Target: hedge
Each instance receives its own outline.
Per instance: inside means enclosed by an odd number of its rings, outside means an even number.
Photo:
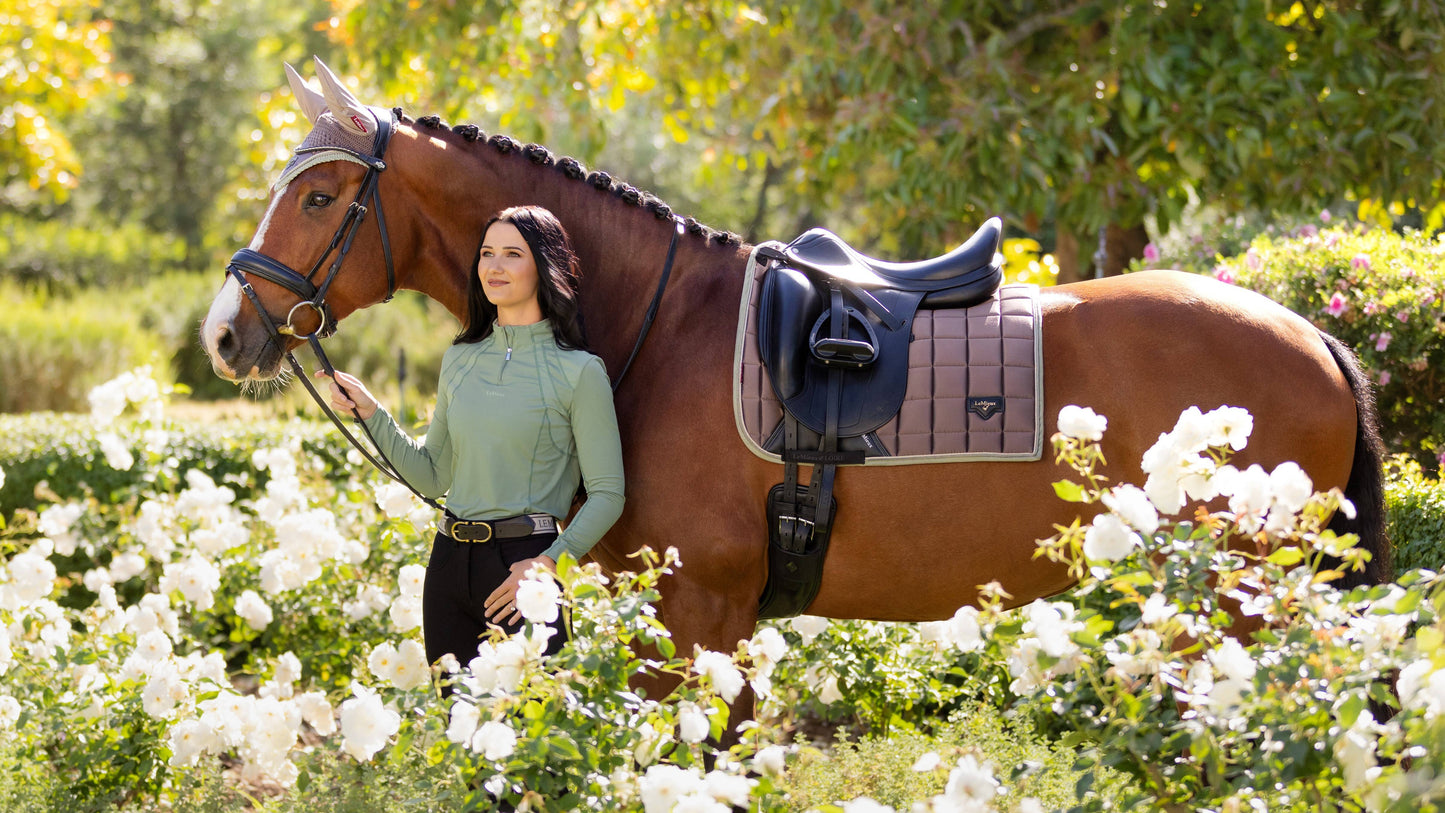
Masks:
[[[53,494],[47,501],[85,500],[90,495],[107,504],[122,503],[150,485],[158,470],[182,483],[187,472],[197,468],[236,491],[238,498],[256,496],[269,479],[265,471],[256,469],[250,460],[254,451],[299,441],[302,454],[332,480],[343,480],[357,464],[348,460],[349,445],[329,423],[299,419],[267,421],[166,422],[169,435],[166,448],[168,466],[154,467],[143,464],[144,454],[133,419],[121,419],[109,429],[127,441],[138,463],[129,470],[118,470],[107,465],[89,415],[42,413],[0,416],[0,468],[6,473],[0,491],[0,518],[11,518],[18,508],[35,508],[37,486]]]
[[[1391,451],[1407,453],[1433,470],[1445,462],[1445,379],[1438,372],[1445,368],[1445,239],[1413,231],[1400,233],[1356,224],[1323,228],[1309,223],[1282,233],[1275,229],[1256,235],[1243,252],[1202,267],[1217,278],[1257,291],[1289,308],[1355,349],[1374,381],[1385,440]],[[1137,266],[1201,268],[1199,250],[1165,242],[1169,253]]]
[[[198,329],[223,281],[221,276],[178,272],[160,275],[134,287],[93,288],[55,297],[38,288],[0,283],[0,361],[6,374],[0,381],[0,412],[52,411],[85,411],[88,389],[142,363],[154,363],[165,379],[188,386],[194,398],[204,400],[236,398],[242,391],[216,376],[201,345]],[[326,342],[326,350],[336,367],[361,375],[375,391],[386,393],[396,390],[398,349],[406,349],[408,403],[417,405],[434,394],[442,355],[457,331],[457,322],[443,307],[413,292],[400,292],[393,302],[367,309],[348,318],[336,336]],[[265,400],[275,392],[271,387],[260,387],[247,394]],[[297,353],[303,364],[312,365],[308,351]]]
[[[1404,455],[1391,460],[1387,470],[1386,499],[1389,531],[1395,550],[1395,566],[1397,573],[1421,567],[1439,572],[1445,568],[1445,483],[1427,478],[1417,462]]]

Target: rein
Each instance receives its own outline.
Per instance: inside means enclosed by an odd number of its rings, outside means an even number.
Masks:
[[[387,168],[383,158],[396,124],[393,112],[372,110],[379,127],[371,156],[339,146],[321,146],[299,149],[297,155],[337,153],[367,168],[357,195],[326,249],[307,274],[302,275],[284,263],[250,248],[238,249],[226,267],[226,274],[235,279],[262,319],[268,334],[267,342],[275,342],[296,375],[316,403],[346,439],[373,466],[437,511],[445,510],[443,505],[419,492],[395,468],[354,406],[351,412],[355,421],[361,426],[376,452],[375,456],[347,428],[312,383],[306,371],[291,351],[285,349],[285,336],[306,340],[325,373],[336,383],[336,372],[319,341],[335,334],[338,324],[324,299],[353,244],[356,235],[369,210],[375,210],[389,287],[384,302],[392,300],[396,290],[394,263],[378,189],[380,173]],[[673,215],[674,229],[661,277],[632,350],[611,389],[616,392],[649,333],[673,267],[680,236],[684,230],[684,221]],[[249,273],[285,288],[301,298],[288,313],[285,323],[277,327],[245,275]],[[295,313],[305,306],[318,315],[320,326],[305,335],[294,326]],[[332,252],[337,252],[320,286],[314,284],[313,279]]]

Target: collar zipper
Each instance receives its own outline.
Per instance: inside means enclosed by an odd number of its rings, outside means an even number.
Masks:
[[[507,363],[510,359],[512,354],[512,335],[510,326],[503,326],[503,331],[505,339],[505,344],[507,345],[503,364],[499,373],[499,382],[500,384]]]

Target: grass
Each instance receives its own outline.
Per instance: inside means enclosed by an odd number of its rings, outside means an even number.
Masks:
[[[1081,773],[1073,770],[1074,750],[1051,743],[1023,720],[1010,720],[990,706],[980,706],[957,713],[933,735],[899,732],[885,739],[841,740],[825,748],[805,748],[801,759],[788,771],[789,811],[804,811],[865,796],[901,811],[944,790],[949,770],[964,753],[972,753],[980,763],[992,763],[994,774],[1013,788],[1014,799],[1001,800],[1000,808],[1009,809],[1023,798],[1036,798],[1046,810],[1067,809],[1077,803],[1073,787]],[[1105,770],[1094,785],[1110,796],[1127,780],[1122,775]],[[942,758],[939,770],[923,773],[912,770],[919,757],[932,751]]]

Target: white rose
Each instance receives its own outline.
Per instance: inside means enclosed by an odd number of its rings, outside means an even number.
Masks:
[[[704,778],[707,793],[717,801],[732,806],[743,808],[749,807],[751,791],[757,784],[756,780],[719,770],[709,771]]]
[[[950,801],[974,803],[991,801],[998,792],[1000,783],[993,775],[989,765],[981,765],[971,753],[960,758],[955,769],[951,773],[943,796]]]
[[[687,702],[680,707],[678,715],[678,736],[681,741],[689,743],[697,743],[705,739],[709,732],[710,726],[707,716],[700,707],[693,703]]]
[[[803,615],[792,619],[789,624],[793,630],[799,633],[802,638],[802,643],[806,645],[828,628],[830,623],[828,619],[816,616]]]
[[[780,777],[785,767],[786,750],[783,746],[773,745],[764,748],[753,757],[753,768],[760,773],[772,777]]]
[[[114,433],[106,432],[96,436],[107,465],[116,470],[130,470],[134,465],[135,461],[128,444]]]
[[[396,652],[396,658],[390,681],[399,689],[404,691],[420,687],[428,682],[431,674],[422,644],[414,640],[408,639],[401,643]]]
[[[1070,438],[1088,441],[1100,441],[1107,426],[1107,418],[1096,413],[1091,408],[1068,405],[1059,410],[1058,425],[1059,432]]]
[[[40,554],[33,547],[25,552],[14,556],[9,563],[10,580],[16,597],[23,604],[33,603],[49,596],[53,589],[57,573],[55,566],[44,556]]]
[[[403,594],[398,596],[392,603],[389,610],[389,615],[398,632],[408,632],[421,626],[423,619],[422,600],[420,596],[407,595]]]
[[[329,736],[336,731],[335,715],[331,705],[323,693],[314,691],[301,694],[294,700],[304,720],[308,724],[321,736]]]
[[[274,619],[273,611],[265,601],[253,590],[246,589],[237,601],[234,609],[236,614],[240,617],[254,630],[259,632],[265,629]]]
[[[1302,509],[1313,493],[1312,481],[1297,463],[1287,461],[1276,467],[1269,475],[1270,487],[1276,506],[1295,514]]]
[[[360,761],[369,762],[376,753],[386,745],[390,737],[399,730],[401,717],[396,711],[386,708],[378,697],[357,684],[353,684],[354,697],[342,703],[340,710],[340,722],[344,750]]]
[[[703,650],[695,657],[693,668],[695,673],[708,677],[715,689],[725,702],[731,703],[739,694],[745,683],[743,675],[737,668],[730,657],[724,654],[708,650]]]
[[[1115,514],[1103,514],[1098,516],[1086,531],[1083,552],[1088,560],[1114,562],[1126,557],[1142,544],[1141,538],[1135,533]]]
[[[188,720],[179,723],[171,729],[169,743],[172,755],[168,763],[175,767],[191,767],[197,764],[201,755],[208,750],[213,750],[218,743],[218,739],[209,725],[199,720]]]
[[[825,705],[830,705],[843,699],[843,695],[838,684],[838,676],[829,674],[824,680],[818,691],[818,700]]]
[[[377,486],[375,490],[375,499],[378,506],[388,518],[402,518],[407,516],[415,507],[417,503],[412,493],[404,486],[399,483],[387,482]]]
[[[426,569],[421,565],[412,564],[401,567],[399,574],[398,583],[400,595],[420,597],[423,592]]]
[[[496,721],[488,721],[478,728],[472,740],[471,749],[489,760],[502,760],[514,753],[517,740],[517,735],[511,727],[504,723]]]
[[[526,578],[519,583],[515,595],[516,608],[526,620],[539,624],[552,624],[559,618],[559,604],[561,597],[561,591],[552,579],[544,575],[539,578]]]
[[[1146,534],[1153,534],[1159,527],[1159,517],[1154,505],[1144,491],[1133,485],[1124,485],[1114,489],[1102,497],[1103,504],[1137,530]]]
[[[448,740],[455,743],[469,743],[476,732],[479,722],[480,710],[476,704],[458,699],[452,703],[450,720],[446,733]]]
[[[693,770],[689,770],[675,765],[659,764],[651,766],[639,781],[639,788],[646,813],[672,813],[676,804],[684,797],[696,791],[705,789],[702,778]]]

